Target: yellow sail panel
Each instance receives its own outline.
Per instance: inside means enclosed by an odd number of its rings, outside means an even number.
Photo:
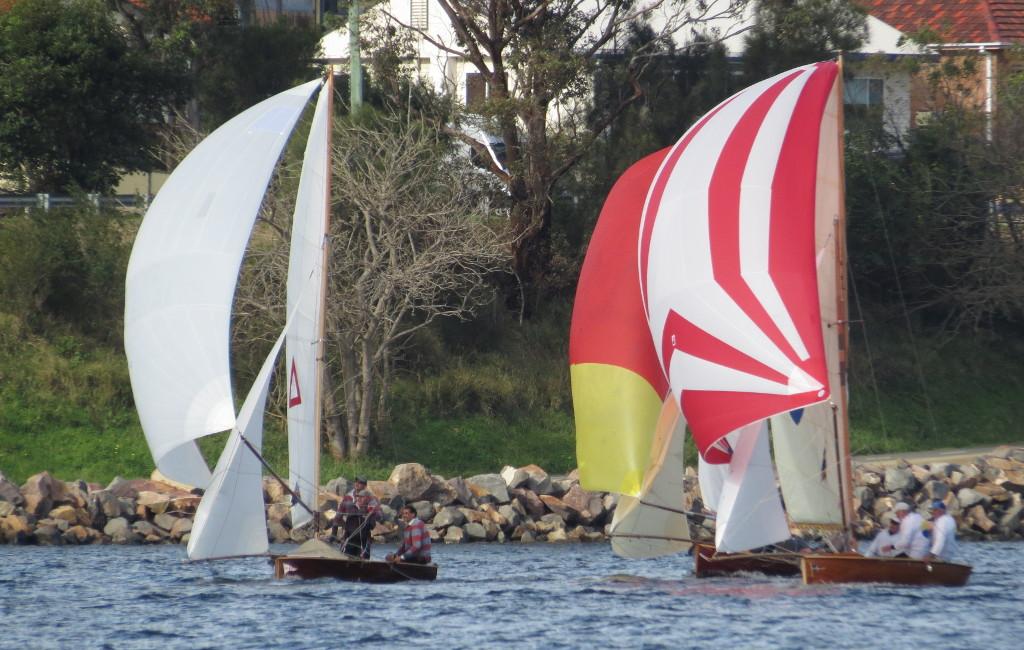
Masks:
[[[581,485],[589,490],[613,492],[635,496],[640,493],[645,471],[651,459],[651,449],[663,401],[650,383],[638,374],[619,366],[594,363],[573,364],[570,369],[576,426],[577,456]]]

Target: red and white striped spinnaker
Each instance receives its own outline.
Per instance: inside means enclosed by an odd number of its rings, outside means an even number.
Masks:
[[[816,266],[815,223],[821,120],[836,118],[825,110],[838,82],[838,64],[828,61],[791,70],[750,87],[726,100],[686,132],[665,158],[650,187],[640,226],[638,261],[642,297],[651,333],[663,368],[702,456],[710,463],[730,462],[731,448],[723,438],[732,431],[765,418],[826,400],[830,393],[824,348]]]

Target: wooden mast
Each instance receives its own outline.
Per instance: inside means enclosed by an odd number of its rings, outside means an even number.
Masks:
[[[333,113],[334,77],[333,64],[327,63],[327,77],[323,91],[327,93],[327,130],[326,134],[327,162],[325,170],[325,182],[324,237],[321,243],[321,275],[319,291],[319,302],[315,362],[315,382],[313,427],[314,445],[314,463],[313,490],[314,528],[316,537],[320,537],[319,497],[320,475],[321,435],[323,416],[323,381],[326,370],[325,343],[326,303],[330,233],[331,185],[331,148],[333,125]]]
[[[850,550],[856,546],[853,534],[854,517],[852,487],[852,469],[849,433],[848,388],[849,321],[848,316],[845,190],[843,61],[841,55],[838,60],[838,72],[835,86],[837,114],[838,162],[838,199],[835,232],[836,274],[836,323],[839,352],[838,357],[840,384],[836,398],[839,409],[836,419],[838,428],[837,436],[840,470],[840,495],[846,546]]]

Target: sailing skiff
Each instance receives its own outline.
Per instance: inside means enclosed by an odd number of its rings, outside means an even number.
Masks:
[[[171,174],[147,212],[133,247],[126,278],[125,345],[133,391],[142,426],[157,468],[166,478],[205,489],[185,551],[190,561],[270,554],[262,485],[263,468],[270,469],[261,456],[264,411],[269,385],[281,347],[286,349],[289,467],[288,481],[279,478],[292,499],[292,528],[313,525],[318,536],[321,521],[318,509],[322,361],[330,185],[330,144],[333,74],[325,80],[315,80],[273,96],[226,122],[197,145]],[[287,287],[287,321],[236,414],[232,387],[229,349],[231,309],[242,259],[272,173],[296,124],[314,95],[318,96],[311,120],[294,210]],[[344,556],[323,544],[320,555],[303,551],[300,560],[282,560],[276,574],[381,581],[388,577],[414,576],[432,580],[438,569],[389,569],[381,564]],[[197,438],[227,430],[232,432],[212,473],[196,445]]]
[[[581,482],[586,488],[622,494],[611,528],[613,550],[626,557],[651,557],[690,550],[691,540],[683,472],[683,437],[689,429],[699,453],[698,476],[704,505],[716,513],[715,540],[694,552],[697,575],[720,575],[754,569],[804,577],[805,582],[868,580],[906,584],[962,584],[971,567],[913,560],[895,562],[853,555],[853,508],[846,377],[847,327],[841,64],[824,61],[788,71],[738,92],[705,115],[674,145],[633,164],[611,189],[595,229],[579,279],[570,335],[570,363]],[[750,552],[790,540],[792,526],[818,531],[834,552],[812,554]]]

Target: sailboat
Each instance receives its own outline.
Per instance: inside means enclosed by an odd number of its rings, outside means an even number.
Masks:
[[[197,145],[172,172],[147,212],[133,246],[127,272],[124,340],[134,398],[144,432],[158,471],[168,479],[205,489],[195,516],[186,551],[190,561],[270,555],[262,483],[265,467],[292,497],[292,528],[311,525],[319,532],[318,496],[324,315],[330,187],[329,174],[333,74],[325,80],[313,80],[269,98],[226,122]],[[231,309],[243,256],[271,176],[292,131],[314,94],[317,98],[306,145],[293,218],[287,287],[287,320],[237,413],[232,388],[229,353]],[[377,582],[435,578],[437,567],[365,561],[347,556],[314,538],[294,556],[274,557],[276,576],[318,577],[322,575]],[[263,414],[272,375],[282,346],[285,350],[288,411],[289,475],[285,482],[262,459]],[[228,430],[231,434],[214,470],[210,471],[196,443],[198,438]]]
[[[610,191],[595,228],[580,275],[570,333],[570,365],[581,485],[589,489],[619,493],[621,498],[611,526],[612,548],[623,557],[642,558],[690,551],[693,542],[688,519],[708,516],[686,501],[683,483],[683,439],[689,429],[699,454],[699,478],[704,504],[715,513],[714,543],[694,547],[697,575],[722,575],[745,569],[802,577],[805,583],[865,581],[916,584],[965,584],[971,567],[950,562],[864,558],[855,552],[846,378],[847,328],[842,147],[842,74],[839,62],[821,62],[788,71],[740,91],[703,116],[671,147],[651,154],[627,169]],[[828,543],[822,552],[807,553],[785,548],[794,528],[813,531]]]

